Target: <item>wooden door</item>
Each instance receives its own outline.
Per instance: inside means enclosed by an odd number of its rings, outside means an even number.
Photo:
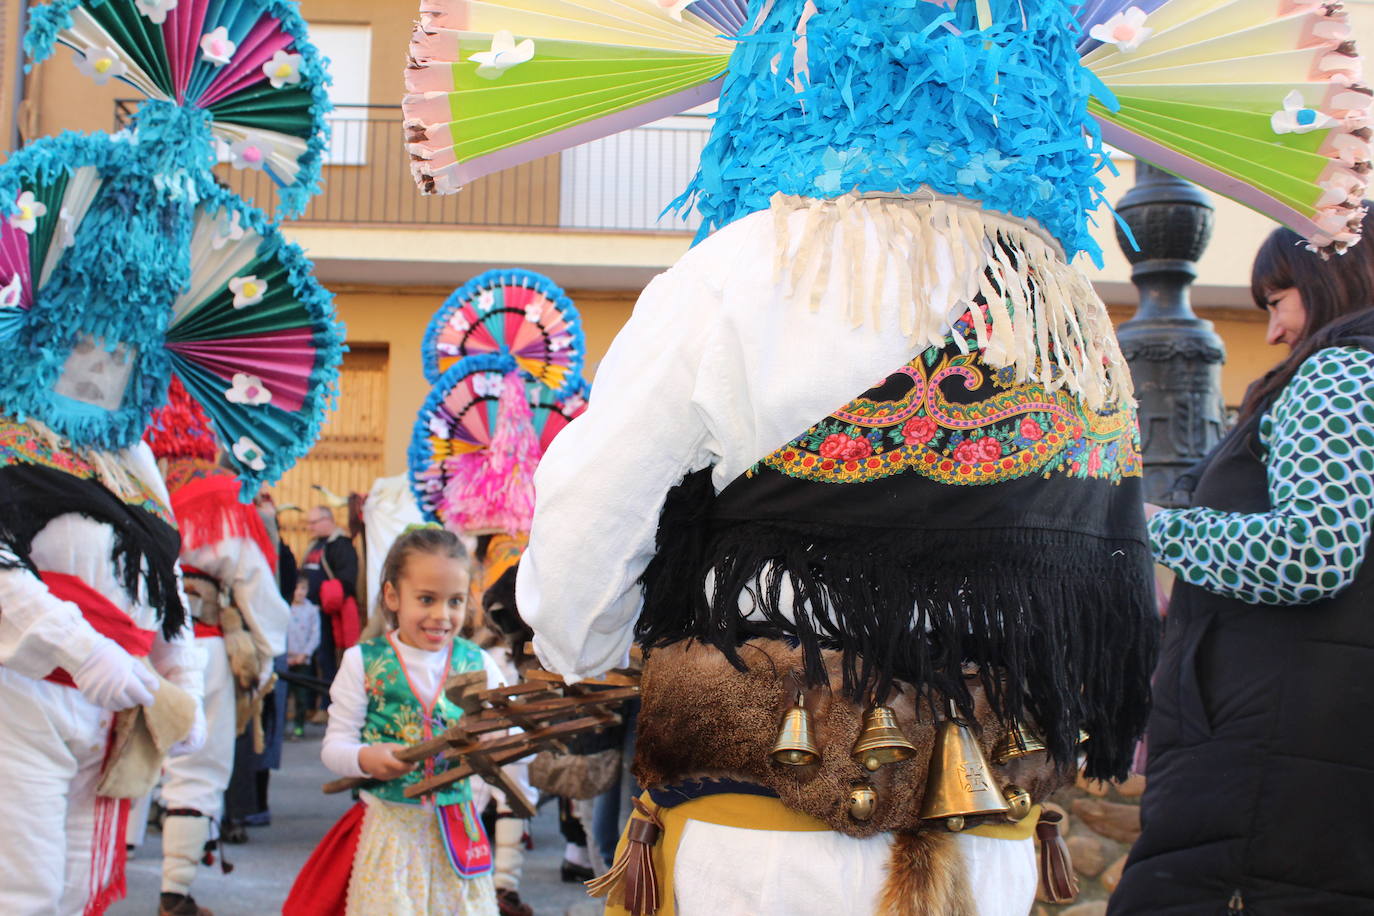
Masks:
[[[345,501],[352,492],[367,493],[376,478],[382,475],[389,350],[387,344],[350,343],[341,368],[338,407],[326,420],[318,444],[271,490],[279,509],[279,524],[282,536],[301,562],[309,540],[304,521],[309,507],[329,503],[328,496],[313,488],[318,484]],[[342,527],[347,525],[347,508],[334,509],[336,519]],[[360,538],[357,543],[361,554]]]

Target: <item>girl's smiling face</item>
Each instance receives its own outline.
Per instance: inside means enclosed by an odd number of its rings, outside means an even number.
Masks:
[[[382,590],[385,606],[396,615],[398,638],[406,645],[428,651],[438,651],[446,647],[457,633],[464,617],[469,583],[469,575],[466,562],[441,554],[417,552],[406,558],[405,565],[396,583],[386,582]]]

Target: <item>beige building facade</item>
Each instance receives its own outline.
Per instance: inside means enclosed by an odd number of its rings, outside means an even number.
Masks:
[[[399,113],[407,38],[418,7],[414,0],[304,0],[301,6],[316,41],[333,62],[335,115],[333,148],[325,172],[325,190],[285,232],[304,247],[336,299],[352,351],[346,359],[341,406],[315,453],[283,482],[281,498],[303,504],[315,498],[308,485],[321,482],[336,493],[367,489],[374,476],[404,473],[406,450],[417,410],[428,389],[420,370],[419,347],[425,325],[450,290],[482,270],[508,265],[548,274],[568,291],[582,312],[592,372],[645,284],[687,250],[692,234],[671,216],[657,222],[656,215],[688,177],[710,124],[708,118],[680,118],[480,180],[452,198],[424,199],[415,191],[407,170]],[[117,82],[95,87],[77,71],[66,48],[24,75],[19,65],[18,46],[23,10],[19,0],[0,1],[0,155],[18,141],[70,130],[114,129],[136,104],[131,88]],[[1248,283],[1250,260],[1273,223],[1227,201],[1216,198],[1216,228],[1191,295],[1198,314],[1214,323],[1228,350],[1223,382],[1227,404],[1237,404],[1246,384],[1282,355],[1264,346],[1264,315],[1251,304]],[[1117,321],[1130,317],[1136,300],[1128,263],[1116,244],[1112,215],[1102,210],[1096,235],[1108,258],[1104,270],[1087,269]],[[268,209],[274,204],[270,190],[253,175],[226,171],[224,178]],[[1374,4],[1357,1],[1351,6],[1360,35],[1374,48]],[[1107,178],[1109,200],[1118,201],[1134,181],[1132,162],[1121,160],[1119,176]]]

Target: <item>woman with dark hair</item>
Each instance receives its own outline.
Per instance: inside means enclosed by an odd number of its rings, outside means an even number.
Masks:
[[[1298,235],[1280,228],[1261,247],[1252,272],[1252,295],[1269,314],[1268,343],[1290,347],[1290,355],[1248,390],[1237,425],[1206,459],[1189,509],[1146,508],[1156,559],[1177,574],[1157,677],[1142,828],[1108,912],[1113,916],[1241,913],[1374,914],[1374,802],[1367,788],[1374,773],[1374,732],[1366,722],[1374,704],[1374,564],[1365,564],[1374,512],[1374,271],[1374,247],[1364,243],[1329,261],[1304,249]]]

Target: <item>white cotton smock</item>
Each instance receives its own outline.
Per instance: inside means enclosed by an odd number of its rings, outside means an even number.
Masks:
[[[77,605],[54,597],[40,579],[25,568],[0,570],[0,735],[5,751],[0,756],[0,820],[7,826],[0,840],[0,913],[81,914],[90,884],[95,795],[112,715],[84,699],[77,689],[41,680],[55,668],[76,671],[102,637],[85,621]],[[171,641],[162,636],[157,612],[142,593],[129,596],[111,558],[115,535],[111,526],[72,512],[52,519],[34,538],[29,556],[38,569],[77,576],[130,616],[139,628],[158,631],[148,660],[161,675],[185,690],[199,703],[202,692],[203,655],[190,639],[190,624]],[[165,507],[169,498],[150,449],[143,443],[104,458],[140,480]]]

